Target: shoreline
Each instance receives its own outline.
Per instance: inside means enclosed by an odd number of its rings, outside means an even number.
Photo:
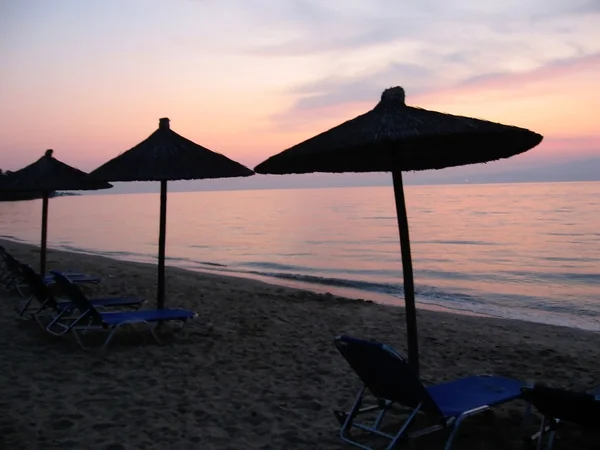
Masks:
[[[255,280],[166,267],[167,307],[192,309],[199,314],[184,334],[172,337],[164,347],[151,343],[144,327],[117,332],[106,354],[82,351],[71,336],[56,339],[43,332],[33,321],[25,322],[16,319],[11,298],[0,292],[0,338],[8,370],[0,371],[0,396],[4,405],[0,414],[0,447],[15,449],[88,448],[94,450],[138,448],[275,449],[280,448],[338,450],[346,449],[338,437],[339,426],[331,411],[349,407],[361,383],[332,344],[335,336],[341,334],[382,341],[405,353],[404,308],[279,286]],[[582,391],[593,390],[599,383],[600,334],[581,330],[498,318],[478,317],[417,309],[422,379],[431,384],[479,373],[495,374]],[[86,272],[103,278],[100,284],[85,288],[92,297],[128,296],[148,299],[145,310],[156,307],[156,266],[149,263],[126,262],[101,256],[50,250],[47,257],[48,268]],[[495,409],[495,417],[466,420],[454,446],[467,450],[522,449],[522,437],[537,432],[537,422],[526,428],[521,423],[525,404],[519,400]],[[36,246],[1,240],[2,244],[17,258],[36,267],[40,257]],[[563,428],[560,435],[575,448],[597,449],[578,429]],[[410,447],[419,450],[442,448],[447,435],[440,432],[415,440]]]
[[[183,270],[189,270],[193,272],[204,273],[209,273],[219,276],[234,278],[246,279],[259,281],[274,286],[279,286],[303,291],[307,291],[318,294],[330,295],[356,301],[365,301],[396,308],[404,308],[404,298],[367,291],[362,291],[358,289],[321,285],[313,283],[296,280],[283,279],[253,274],[238,273],[240,275],[225,274],[217,270],[205,269],[189,269],[183,268]],[[503,318],[497,316],[469,311],[449,308],[439,305],[422,302],[416,299],[416,304],[417,308],[430,311],[435,311],[468,316],[495,318]]]
[[[274,288],[284,288],[315,295],[322,295],[340,298],[349,301],[372,303],[393,308],[404,308],[403,299],[384,294],[380,294],[351,288],[335,287],[300,281],[289,280],[247,273],[224,273],[218,270],[211,270],[210,266],[201,269],[197,268],[182,267],[166,264],[165,268],[181,270],[202,275],[210,275],[227,279],[233,282],[240,281],[252,281],[264,284]],[[107,256],[82,249],[76,250],[72,249],[66,250],[47,247],[48,255],[51,252],[78,255],[101,258],[117,263],[139,264],[148,267],[157,267],[154,263],[145,261]],[[505,319],[501,317],[462,310],[457,310],[437,305],[416,301],[417,307],[424,310],[475,317],[481,317]],[[31,251],[39,252],[39,246],[19,240],[0,237],[0,245],[14,244],[25,246]],[[31,267],[36,268],[33,262]],[[399,303],[394,303],[391,298]],[[370,296],[374,298],[365,298]]]
[[[386,306],[404,308],[404,298],[355,288],[314,283],[304,281],[260,275],[233,269],[226,270],[212,269],[211,264],[207,263],[201,268],[182,265],[170,265],[168,255],[166,261],[166,267],[175,268],[201,274],[210,274],[227,278],[258,281],[272,286],[289,288],[319,294],[331,295],[357,301],[367,301]],[[443,312],[451,314],[474,317],[493,318],[508,320],[515,320],[520,322],[563,327],[592,332],[600,332],[600,330],[576,326],[566,323],[555,323],[551,321],[540,319],[544,316],[537,316],[539,320],[531,320],[526,317],[507,317],[496,314],[472,311],[465,309],[447,307],[443,305],[420,300],[417,296],[416,305],[418,310]],[[156,263],[147,260],[147,258],[136,258],[118,257],[80,248],[49,248],[48,251],[63,252],[82,255],[102,257],[112,261],[152,265]],[[4,236],[0,238],[0,243],[9,242],[39,248],[39,246],[12,236],[8,237]],[[230,267],[215,262],[215,266]]]
[[[249,274],[247,276],[227,274],[209,268],[203,269],[190,268],[166,265],[164,270],[173,271],[179,271],[190,276],[208,277],[225,283],[255,285],[272,291],[285,293],[290,292],[297,296],[304,296],[334,299],[337,302],[352,304],[367,304],[393,311],[405,309],[404,303],[397,304],[360,297],[353,297],[336,293],[337,288],[328,291],[324,285],[322,289],[310,289],[310,286],[318,286],[311,283],[299,281],[283,280],[279,283],[272,282],[271,277]],[[447,308],[437,305],[417,301],[417,316],[421,312],[469,318],[480,318],[495,321],[545,327],[552,327],[593,334],[600,336],[600,332],[591,330],[549,323],[528,321]],[[140,268],[156,272],[156,264],[152,262],[139,261],[115,258],[83,250],[63,250],[52,248],[47,248],[47,267],[52,260],[51,256],[61,255],[63,259],[68,260],[79,257],[95,262],[102,261],[109,268],[115,268],[121,265]],[[39,258],[39,246],[29,243],[0,237],[0,244],[10,250],[10,245],[20,246],[19,252],[24,251],[35,254],[37,259],[27,262],[36,270]],[[60,269],[78,271],[77,266]],[[340,287],[339,291],[350,291],[354,289]],[[155,297],[151,296],[146,299],[153,303]],[[119,275],[109,274],[108,278],[113,278]],[[378,293],[364,292],[378,297]],[[169,289],[167,277],[167,293]]]

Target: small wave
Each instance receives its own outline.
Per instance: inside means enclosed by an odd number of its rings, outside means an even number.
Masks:
[[[431,240],[426,243],[436,244],[451,245],[469,245],[492,246],[496,246],[500,244],[496,243],[487,241],[467,240]]]
[[[185,257],[179,257],[166,255],[165,260],[169,262],[174,262],[176,266],[178,262],[186,264],[190,266],[199,266],[222,267],[227,267],[227,265],[215,262],[207,261],[202,261],[191,258]],[[156,255],[140,254],[135,254],[143,257],[148,258],[156,259],[157,257]]]
[[[399,262],[398,265],[398,269],[393,270],[373,269],[346,269],[319,267],[311,267],[262,261],[248,261],[243,263],[237,264],[238,267],[247,267],[261,269],[282,271],[284,274],[289,273],[293,275],[299,273],[308,274],[312,273],[331,274],[338,274],[341,272],[348,275],[359,275],[357,276],[373,275],[377,277],[385,276],[392,277],[401,277],[401,267]]]
[[[118,259],[129,260],[140,262],[149,262],[157,259],[157,255],[153,253],[152,254],[127,251],[99,250],[93,250],[77,247],[70,245],[61,245],[60,248],[69,251],[84,253]],[[179,263],[183,263],[192,266],[203,266],[224,268],[228,266],[224,264],[207,261],[201,261],[190,258],[182,257],[171,257],[167,255],[165,257],[165,261],[174,262],[176,266]]]
[[[229,269],[228,272],[234,272],[240,274],[245,273],[264,277],[296,281],[324,286],[347,288],[360,291],[370,292],[392,296],[404,296],[404,291],[402,283],[387,283],[335,277],[326,277],[302,273],[292,273],[265,271],[252,271]],[[435,300],[447,300],[451,299],[458,302],[483,303],[483,301],[467,294],[463,294],[452,292],[445,292],[432,286],[421,285],[415,288],[415,295],[420,297],[429,298]]]
[[[17,237],[12,235],[0,235],[0,238],[5,239],[12,241],[25,243],[29,241]]]
[[[241,266],[271,270],[292,271],[297,271],[316,272],[319,270],[314,268],[291,265],[273,262],[259,261],[248,261],[241,264]]]
[[[134,252],[124,251],[97,250],[93,250],[83,249],[67,245],[62,247],[68,250],[79,252],[88,252],[104,256],[111,257],[134,257],[138,258],[140,257],[145,259],[154,257],[147,254]]]
[[[229,267],[225,264],[220,263],[205,261],[198,261],[190,259],[178,259],[183,264],[179,267],[188,268],[199,268],[197,267],[203,268],[207,267],[212,268],[218,268],[223,269]],[[167,260],[171,260],[170,258],[166,258]]]
[[[490,281],[501,282],[514,281],[512,276],[507,276],[508,272],[486,273],[464,272],[459,271],[423,269],[415,272],[419,276],[421,276],[430,279],[463,280],[468,281]]]
[[[332,278],[306,274],[275,272],[249,271],[248,273],[261,276],[299,281],[315,284],[330,286],[335,286],[375,292],[393,295],[402,294],[403,288],[399,285],[392,284],[371,282],[358,280],[352,280],[340,278]]]
[[[535,278],[536,282],[540,280],[545,281],[559,281],[565,283],[571,282],[580,283],[584,283],[594,285],[600,284],[600,273],[575,273],[553,272],[540,272],[525,274],[521,272],[513,271],[506,272],[506,273],[521,277],[526,276]]]
[[[538,323],[570,327],[594,331],[600,331],[600,321],[594,316],[585,315],[577,316],[573,315],[571,310],[566,309],[565,313],[554,311],[549,315],[534,309],[528,309],[520,307],[508,308],[501,306],[486,304],[477,305],[475,304],[454,304],[450,305],[446,302],[438,302],[427,299],[421,299],[422,303],[456,311],[468,312],[478,314],[505,319],[517,320]]]
[[[227,265],[213,262],[206,262],[200,261],[199,264],[208,266],[219,267],[227,267]]]
[[[600,311],[585,303],[570,303],[566,304],[550,303],[546,299],[525,295],[486,293],[485,297],[440,289],[433,286],[419,284],[415,290],[415,296],[419,302],[458,311],[464,311],[504,318],[516,319],[570,326],[576,326],[588,329],[596,329],[600,328],[598,319]],[[337,287],[359,291],[385,295],[398,298],[398,304],[401,304],[404,292],[402,283],[382,283],[336,277],[326,277],[301,273],[288,273],[268,271],[251,271],[228,269],[227,272],[231,273],[257,275],[263,277],[301,282],[321,286]],[[536,314],[541,316],[537,321]],[[555,315],[555,320],[550,316]]]
[[[581,256],[575,257],[571,257],[549,256],[543,256],[539,258],[546,261],[569,262],[577,263],[586,262],[597,262],[600,260],[597,258],[585,257]]]
[[[306,240],[305,239],[304,244],[309,245],[326,245],[330,244],[330,241],[328,240]]]

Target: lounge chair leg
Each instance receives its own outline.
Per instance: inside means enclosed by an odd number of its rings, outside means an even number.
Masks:
[[[56,336],[61,336],[65,334],[71,330],[75,330],[75,328],[85,317],[88,312],[84,313],[77,317],[74,316],[67,318],[72,320],[69,324],[65,324],[61,323],[58,319],[63,318],[61,317],[69,311],[63,310],[59,315],[46,326],[45,330],[50,333]],[[82,342],[79,335],[75,332],[75,336],[78,342]],[[51,329],[54,327],[59,327],[59,331],[56,332]],[[86,328],[83,329],[85,335]]]
[[[464,419],[464,418],[468,417],[465,415],[461,415],[463,416],[458,417],[453,426],[449,437],[446,443],[445,450],[450,450],[459,427]]]
[[[180,327],[174,331],[180,334],[179,335],[182,339],[189,338],[189,333],[186,331],[190,328],[186,328],[186,327],[188,320],[186,319],[176,321],[180,323]]]
[[[64,309],[55,316],[47,326],[46,328],[49,328],[56,324],[63,316],[63,315],[67,313],[67,311],[68,310]]]
[[[528,403],[526,408],[523,414],[522,422],[521,423],[522,426],[527,426],[531,424],[533,420],[532,408],[532,404]]]
[[[89,350],[89,347],[85,345],[84,344],[75,328],[72,328],[72,331],[75,338],[78,344],[82,349],[86,351]]]
[[[5,283],[5,289],[8,291],[10,291],[12,286],[16,279],[16,277],[15,276],[11,274],[7,279]]]
[[[18,294],[23,298],[27,298],[26,294],[24,293],[22,289],[28,285],[17,283],[15,286],[15,288]]]
[[[378,429],[388,409],[391,407],[392,403],[384,400],[383,401],[379,401],[379,405],[381,409],[380,413],[378,415],[374,425],[375,428]]]
[[[188,322],[188,319],[184,319],[180,321],[181,323],[181,325],[179,329],[179,332],[182,332],[186,326]]]
[[[123,324],[119,324],[112,328],[112,329],[106,339],[102,346],[103,349],[105,349],[109,346],[108,345],[112,339],[117,330]]]
[[[357,443],[347,437],[347,433],[349,430],[355,417],[362,402],[362,399],[366,390],[366,386],[363,385],[356,398],[355,401],[347,415],[343,425],[340,430],[340,437],[343,441],[347,443],[358,447],[364,450],[371,450],[370,448]]]
[[[538,433],[538,444],[536,448],[537,450],[541,450],[543,447],[544,436],[546,427],[546,421],[547,421],[546,417],[543,417],[541,425],[540,430]]]
[[[42,329],[42,330],[46,331],[46,325],[42,322],[41,318],[41,314],[37,313],[39,314],[34,314],[32,315],[34,319],[37,323]]]
[[[33,299],[33,296],[28,297],[22,307],[17,307],[17,310],[19,317],[22,317],[23,315],[27,310]]]
[[[159,345],[164,345],[164,343],[160,338],[155,331],[155,329],[160,322],[157,322],[153,324],[151,324],[147,322],[142,322],[145,323],[147,325],[153,337]]]
[[[551,450],[553,446],[553,443],[556,431],[553,429],[552,429],[549,434],[548,437],[547,450]]]
[[[14,277],[13,277],[9,285],[9,290],[13,290],[12,289],[19,291],[18,286],[21,281],[22,281],[21,277],[17,276],[16,276]]]
[[[420,410],[422,405],[420,403],[410,415],[406,420],[404,424],[393,439],[389,445],[386,450],[391,450],[397,445],[398,441],[404,437],[405,433]]]

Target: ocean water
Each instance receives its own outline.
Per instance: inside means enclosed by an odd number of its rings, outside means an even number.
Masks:
[[[407,186],[406,191],[417,300],[422,305],[436,305],[452,310],[600,330],[600,183],[549,183],[428,186]],[[257,278],[276,283],[395,304],[402,304],[402,273],[392,187],[361,187],[353,188],[172,193],[168,196],[167,264],[184,268]],[[153,194],[109,195],[65,197],[50,199],[49,247],[86,252],[121,259],[146,262],[156,261],[158,227],[159,195]],[[0,236],[36,244],[40,243],[41,201],[33,201],[0,204]]]

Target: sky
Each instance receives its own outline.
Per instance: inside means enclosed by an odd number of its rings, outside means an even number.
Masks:
[[[385,87],[403,86],[410,105],[522,126],[543,134],[545,141],[533,150],[509,160],[451,173],[467,176],[475,170],[493,171],[546,167],[589,161],[600,166],[600,0],[208,0],[0,0],[0,54],[2,65],[0,97],[0,168],[15,170],[39,158],[47,148],[53,148],[58,159],[88,172],[143,140],[157,128],[159,117],[170,117],[172,130],[196,142],[253,168],[265,158],[374,107]],[[444,178],[446,171],[437,171],[426,179]]]

